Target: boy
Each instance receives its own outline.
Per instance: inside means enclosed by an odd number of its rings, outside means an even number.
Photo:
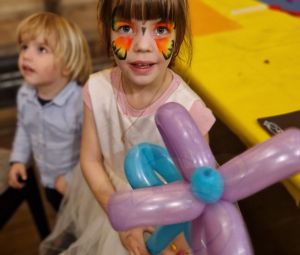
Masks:
[[[42,12],[30,16],[21,22],[17,30],[17,36],[20,49],[18,63],[20,71],[24,79],[24,83],[20,89],[17,96],[18,118],[17,128],[10,160],[11,166],[8,177],[10,186],[19,189],[23,187],[27,178],[26,167],[32,155],[41,177],[41,182],[45,189],[47,199],[53,207],[57,211],[72,175],[72,170],[79,160],[82,118],[83,110],[80,85],[85,83],[91,71],[91,62],[88,44],[81,31],[77,26],[58,15],[46,12]]]

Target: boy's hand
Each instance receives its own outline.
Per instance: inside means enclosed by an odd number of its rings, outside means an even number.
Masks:
[[[27,180],[27,176],[26,167],[23,163],[14,163],[11,167],[8,174],[8,183],[12,188],[19,189],[23,188],[25,184],[24,182]]]
[[[144,232],[150,232],[153,230],[151,229],[139,228],[135,228],[130,230],[122,232],[119,233],[121,241],[124,246],[129,252],[130,255],[149,255],[149,253],[147,250],[144,239]]]
[[[66,195],[68,188],[68,182],[66,180],[65,176],[61,175],[61,176],[56,177],[55,183],[54,185],[56,190],[62,194],[62,195]]]

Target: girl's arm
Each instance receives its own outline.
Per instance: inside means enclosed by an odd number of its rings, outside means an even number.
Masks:
[[[85,105],[84,112],[83,131],[82,135],[81,152],[81,167],[84,175],[90,188],[94,194],[97,200],[105,211],[107,214],[107,207],[110,196],[115,192],[115,190],[104,168],[102,154],[99,142],[100,138],[97,133],[95,122],[92,111]],[[137,255],[148,255],[147,249],[146,249],[144,241],[143,236],[144,229],[140,228],[137,228],[122,232],[119,233],[121,241],[126,249],[128,249],[132,254]]]
[[[80,162],[84,177],[85,177],[90,188],[94,194],[97,200],[105,211],[107,212],[107,206],[109,198],[115,191],[113,186],[104,168],[102,154],[99,142],[100,137],[98,137],[95,122],[92,111],[86,106],[84,106],[84,115],[82,137],[80,157]]]

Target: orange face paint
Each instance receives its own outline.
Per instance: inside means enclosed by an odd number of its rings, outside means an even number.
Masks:
[[[131,46],[133,38],[132,38],[131,34],[133,26],[133,24],[132,23],[117,17],[116,14],[117,8],[114,12],[112,22],[112,30],[119,33],[123,33],[124,34],[118,37],[113,41],[112,42],[112,48],[115,55],[121,60],[125,60],[127,56],[128,51]]]
[[[131,28],[133,25],[129,22],[124,21],[120,21],[116,20],[116,17],[113,21],[112,26],[112,30],[114,31],[118,31],[120,28],[125,27]]]
[[[157,39],[155,40],[158,48],[161,52],[166,60],[170,58],[171,57],[174,50],[175,43],[174,40],[170,40],[170,38],[164,38],[162,39]]]
[[[161,22],[157,23],[155,27],[157,28],[155,29],[160,28],[164,28],[170,33],[172,33],[175,29],[175,23],[173,22]]]
[[[173,32],[175,29],[175,23],[161,23],[161,22],[156,25],[156,29],[158,32],[158,34],[155,39],[157,46],[160,51],[163,55],[166,60],[170,58],[172,55],[174,50],[175,42],[175,41],[171,39],[171,36]],[[166,35],[162,34],[161,33],[160,35],[158,30],[166,30]]]
[[[132,41],[133,40],[132,37],[125,36],[121,36],[115,39],[112,43],[112,48],[115,55],[121,60],[125,60],[127,56],[127,53],[130,47],[131,47]]]

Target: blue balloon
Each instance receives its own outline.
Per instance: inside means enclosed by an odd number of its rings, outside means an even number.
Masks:
[[[147,245],[148,251],[152,254],[160,254],[160,252],[174,240],[178,234],[183,232],[186,238],[188,243],[191,245],[191,222],[185,222],[183,223],[173,224],[171,225],[163,226],[157,229],[146,242],[146,247]]]
[[[141,143],[131,148],[125,157],[124,166],[126,176],[132,188],[135,189],[154,186],[157,186],[177,181],[181,181],[184,179],[173,162],[167,150],[164,148],[158,145],[147,143]],[[191,244],[191,222],[182,223],[158,227],[146,242],[146,246],[151,254],[158,254],[170,244],[178,234],[183,232],[188,243]]]
[[[131,148],[128,152],[125,158],[124,165],[125,173],[128,180],[132,188],[134,189],[153,186],[158,186],[167,183],[183,180],[183,178],[175,165],[166,149],[158,145],[147,143],[141,143]]]
[[[212,168],[208,167],[201,167],[196,169],[192,175],[191,180],[191,185],[193,194],[203,202],[210,204],[215,203],[220,199],[224,191],[224,182],[220,172]]]

